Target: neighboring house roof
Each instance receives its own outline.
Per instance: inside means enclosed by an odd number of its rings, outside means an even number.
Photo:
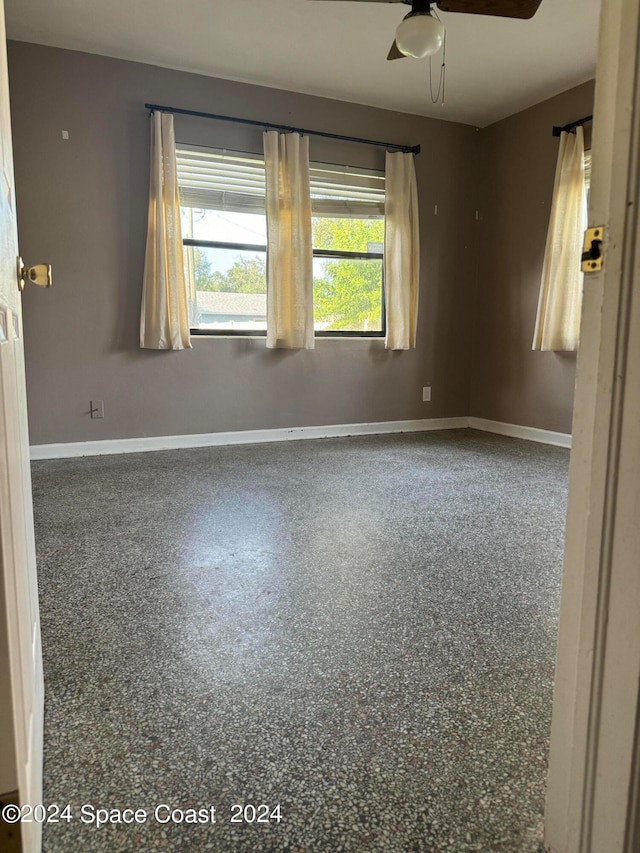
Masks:
[[[266,314],[266,294],[255,294],[224,292],[196,291],[198,310],[203,313],[230,316],[236,315],[241,316],[254,316],[258,318],[264,318]]]

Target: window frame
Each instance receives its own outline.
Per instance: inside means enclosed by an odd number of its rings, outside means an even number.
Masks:
[[[382,263],[381,278],[381,330],[314,330],[314,336],[320,338],[384,338],[386,334],[386,306],[384,280],[384,255],[379,253],[355,252],[313,249],[313,257],[322,257],[330,259],[369,260],[378,260]],[[183,238],[183,247],[192,248],[218,248],[245,251],[266,252],[267,245],[234,243],[219,241],[209,241]],[[189,330],[192,335],[223,337],[266,337],[267,330],[243,329],[213,329],[193,327]]]
[[[339,250],[312,249],[313,258],[322,258],[340,260],[373,260],[381,262],[381,286],[380,291],[381,313],[381,328],[377,330],[314,330],[314,337],[332,339],[330,338],[381,339],[386,338],[387,326],[384,272],[384,252],[363,252]],[[183,248],[223,249],[264,253],[266,258],[267,246],[261,244],[239,243],[224,241],[214,241],[190,238],[183,238],[182,242]],[[219,329],[190,327],[191,336],[212,337],[227,337],[260,338],[266,337],[268,331],[255,329]],[[311,218],[344,218],[337,215],[331,216],[318,212]],[[176,148],[187,150],[192,147],[179,142]],[[247,154],[247,159],[263,158],[261,154]],[[244,152],[226,150],[232,156],[241,156]],[[332,164],[312,163],[316,168]],[[181,208],[191,207],[195,210],[199,207],[181,204]],[[194,150],[205,150],[194,146]],[[357,220],[364,217],[352,216]],[[384,172],[378,172],[382,177]]]

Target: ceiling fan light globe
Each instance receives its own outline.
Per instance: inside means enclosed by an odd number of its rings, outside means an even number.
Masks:
[[[416,58],[423,58],[437,53],[443,45],[445,28],[443,24],[428,13],[414,13],[407,16],[399,25],[396,32],[396,44],[402,54]]]

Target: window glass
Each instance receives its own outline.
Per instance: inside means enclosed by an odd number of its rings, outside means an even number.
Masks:
[[[222,211],[181,207],[183,238],[190,238],[195,240],[208,241],[266,246],[266,216],[262,213],[241,213],[230,211]]]
[[[337,259],[314,257],[313,263],[314,277],[314,326],[317,331],[336,331],[379,332],[383,331],[382,318],[382,259]]]
[[[312,221],[313,225],[313,249],[383,254],[384,229],[384,218],[369,219],[314,217]]]
[[[254,330],[266,330],[266,252],[248,251],[236,249],[200,247],[185,247],[185,261],[188,276],[194,285],[196,297],[198,326],[204,329],[236,330],[241,329]]]

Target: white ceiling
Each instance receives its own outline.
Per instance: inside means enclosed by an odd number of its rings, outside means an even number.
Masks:
[[[600,0],[544,0],[536,16],[529,21],[440,13],[447,28],[446,106],[432,105],[429,93],[428,60],[403,59],[391,62],[385,61],[397,25],[408,9],[400,4],[298,0],[5,0],[8,34],[10,38],[122,58],[236,80],[484,126],[594,77]]]

